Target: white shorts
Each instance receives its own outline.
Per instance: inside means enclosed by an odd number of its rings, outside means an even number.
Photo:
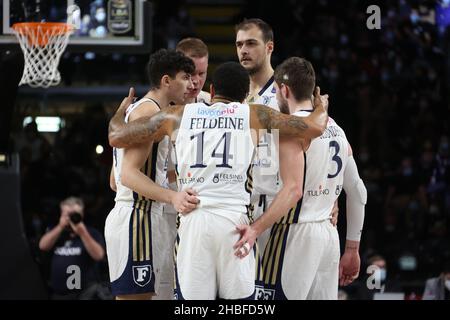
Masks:
[[[340,251],[338,232],[329,220],[319,222],[312,222],[296,224],[278,224],[274,225],[263,259],[264,287],[266,299],[287,300],[337,300]]]
[[[162,248],[160,282],[158,294],[151,299],[154,300],[173,300],[174,296],[174,247],[177,234],[176,222],[177,218],[177,214],[175,210],[172,206],[164,206],[164,213],[162,217],[160,228],[167,231],[159,233],[161,237],[157,242],[161,242]]]
[[[157,213],[150,214],[151,208],[151,203],[134,208],[132,203],[122,202],[118,202],[109,214],[105,223],[105,237],[111,287],[113,295],[123,295],[147,293],[157,293],[159,288],[162,263],[165,252],[164,242],[159,240],[164,238],[167,233],[163,216]]]
[[[176,298],[190,300],[213,300],[217,298],[228,299],[254,299],[255,283],[255,257],[254,250],[243,259],[236,257],[234,253],[233,245],[239,240],[240,236],[236,231],[236,226],[240,224],[248,224],[250,219],[244,214],[231,213],[227,217],[213,213],[204,209],[197,209],[190,213],[181,217],[175,249],[176,257]]]

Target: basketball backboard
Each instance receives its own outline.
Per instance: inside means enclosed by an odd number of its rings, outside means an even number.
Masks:
[[[111,52],[144,53],[151,52],[152,24],[153,9],[150,2],[143,0],[3,0],[2,9],[2,21],[0,37],[0,47],[7,48],[18,47],[18,43],[11,28],[14,23],[21,22],[41,21],[52,22],[67,22],[67,9],[79,7],[79,11],[73,16],[74,21],[79,27],[70,38],[67,51],[78,52]]]

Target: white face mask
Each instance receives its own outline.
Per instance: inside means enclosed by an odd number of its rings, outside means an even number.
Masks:
[[[450,280],[445,280],[445,287],[448,288],[446,289],[450,291]]]
[[[387,274],[387,272],[385,268],[381,268],[379,271],[380,281],[383,282],[385,281]]]

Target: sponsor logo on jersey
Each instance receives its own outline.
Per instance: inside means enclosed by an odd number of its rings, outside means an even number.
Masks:
[[[140,266],[133,266],[132,271],[133,269],[133,279],[135,283],[141,287],[143,287],[147,285],[150,281],[152,277],[152,269],[151,265],[142,265]]]
[[[213,183],[217,183],[221,182],[227,184],[236,184],[243,183],[244,179],[245,178],[241,175],[237,174],[230,174],[220,173],[216,173],[213,178]]]
[[[200,107],[197,109],[197,113],[199,116],[212,117],[217,117],[227,115],[235,114],[235,108],[236,110],[239,106],[235,104],[231,104],[230,106],[226,108],[221,110],[217,110],[212,108],[204,107]]]
[[[204,183],[205,180],[204,177],[189,177],[185,178],[178,178],[178,183],[181,184],[194,184],[192,183],[199,184]]]
[[[325,195],[329,195],[330,193],[329,189],[325,188],[324,190],[322,187],[322,185],[320,185],[318,190],[308,190],[307,193],[308,196],[312,196],[315,197]]]

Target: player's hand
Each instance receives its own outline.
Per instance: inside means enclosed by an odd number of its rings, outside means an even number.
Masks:
[[[338,203],[339,202],[335,201],[331,214],[331,221],[332,225],[336,227],[337,225],[338,220],[338,216],[339,210]]]
[[[240,225],[236,226],[237,233],[238,232],[239,232],[241,237],[240,238],[233,247],[234,250],[235,248],[235,256],[236,256],[242,259],[246,257],[251,251],[254,245],[256,240],[257,234],[253,227],[250,225]]]
[[[318,108],[322,108],[326,111],[328,111],[328,95],[325,95],[321,96],[320,92],[320,88],[321,87],[317,86],[314,91],[313,97],[314,96],[313,102],[314,100],[314,109]]]
[[[135,90],[133,87],[130,87],[129,91],[129,95],[123,99],[123,100],[116,112],[116,114],[121,116],[121,118],[124,118],[127,110],[128,106],[132,104],[134,100]]]
[[[328,110],[329,102],[329,95],[327,94],[323,95],[320,95],[320,98],[325,110]]]
[[[341,258],[339,266],[339,284],[342,286],[346,286],[353,282],[357,278],[359,274],[360,268],[360,258],[358,250],[346,250],[344,254]]]
[[[172,204],[177,212],[184,214],[190,213],[192,211],[197,208],[198,202],[199,204],[199,200],[197,197],[198,195],[196,191],[190,188],[187,189],[176,193],[172,200]]]

